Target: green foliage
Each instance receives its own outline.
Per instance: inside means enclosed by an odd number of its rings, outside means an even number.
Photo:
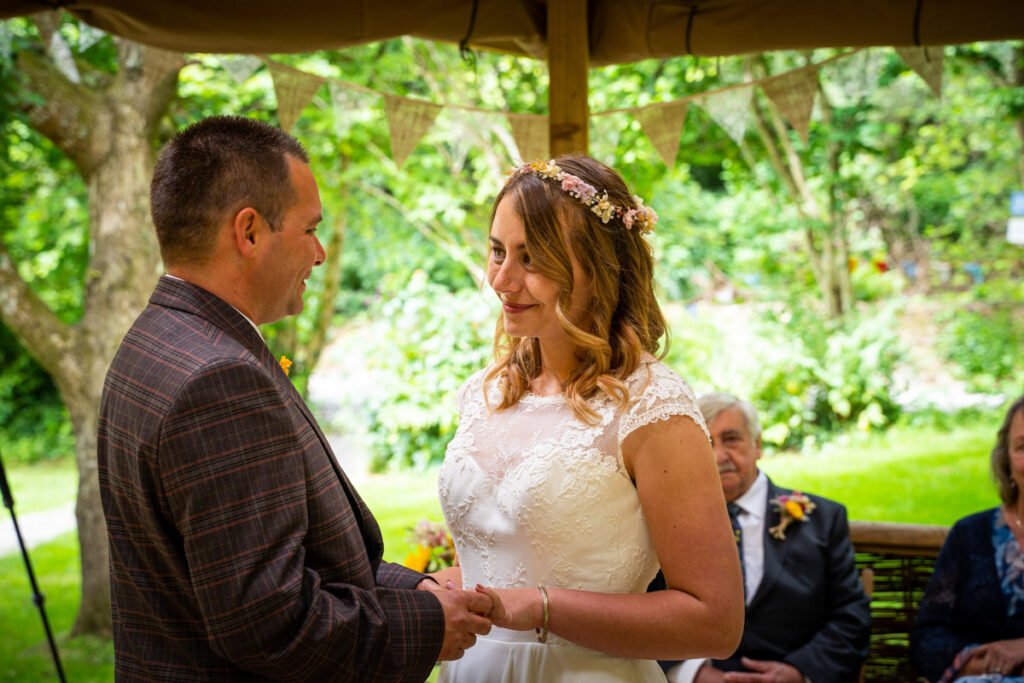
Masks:
[[[780,339],[774,357],[750,398],[759,407],[765,444],[781,449],[802,448],[826,439],[843,429],[852,427],[865,432],[884,428],[899,414],[900,408],[893,395],[893,376],[903,357],[895,330],[895,312],[883,309],[861,318],[854,316],[835,322],[805,320],[794,323],[795,317],[782,316],[778,321],[788,327],[786,342]]]
[[[74,440],[67,412],[51,379],[19,345],[9,330],[0,322],[0,454],[5,461],[28,462],[58,458],[74,452]]]
[[[945,357],[954,363],[960,376],[975,390],[992,392],[1005,391],[1012,393],[1019,391],[1024,384],[1024,368],[1020,363],[1020,354],[1024,344],[1024,320],[1015,309],[998,308],[981,310],[966,310],[944,316],[946,324],[939,346]]]
[[[494,316],[478,291],[451,292],[429,281],[422,272],[413,276],[408,285],[381,307],[379,321],[372,335],[377,343],[364,345],[365,362],[378,379],[367,391],[368,430],[372,437],[373,466],[376,471],[391,466],[422,467],[442,460],[447,443],[454,434],[457,419],[456,394],[461,383],[476,370],[483,367],[489,358]]]

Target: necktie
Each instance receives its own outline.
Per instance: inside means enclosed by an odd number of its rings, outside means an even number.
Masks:
[[[727,509],[736,544],[737,549],[744,578],[744,593],[746,593],[745,575],[746,571],[744,559],[742,539],[743,533],[739,521],[739,516],[743,511],[741,507],[733,503],[727,503]]]

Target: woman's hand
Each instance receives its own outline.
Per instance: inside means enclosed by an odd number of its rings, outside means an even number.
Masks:
[[[996,673],[1007,675],[1019,674],[1024,666],[1024,638],[1018,639],[995,641],[981,645],[971,653],[971,657],[961,670],[961,674],[973,674]]]
[[[491,621],[493,626],[520,631],[535,629],[542,627],[543,617],[543,608],[541,595],[539,590],[535,588],[523,589],[495,589],[482,586],[478,584],[475,590],[490,597],[492,601],[492,610],[486,615]]]

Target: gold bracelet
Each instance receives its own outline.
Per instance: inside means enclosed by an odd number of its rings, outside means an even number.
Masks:
[[[550,614],[549,597],[545,586],[538,586],[542,601],[543,619],[542,628],[535,628],[538,642],[542,643],[546,643],[549,634]]]

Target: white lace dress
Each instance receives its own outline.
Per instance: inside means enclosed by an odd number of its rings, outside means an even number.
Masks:
[[[601,418],[593,427],[577,420],[562,396],[525,395],[516,406],[489,415],[483,397],[483,370],[471,377],[459,391],[460,424],[439,473],[439,497],[460,557],[464,588],[480,584],[501,588],[547,586],[611,593],[644,593],[659,565],[635,488],[622,465],[621,443],[636,428],[676,415],[689,416],[707,432],[688,384],[662,363],[649,356],[627,380],[631,401],[623,412],[604,396],[590,402]],[[441,683],[559,683],[665,682],[664,675],[655,661],[618,658],[585,648],[551,634],[546,644],[538,643],[534,631],[518,632],[495,628],[457,661],[442,665]],[[499,403],[496,387],[489,386],[491,406]]]

